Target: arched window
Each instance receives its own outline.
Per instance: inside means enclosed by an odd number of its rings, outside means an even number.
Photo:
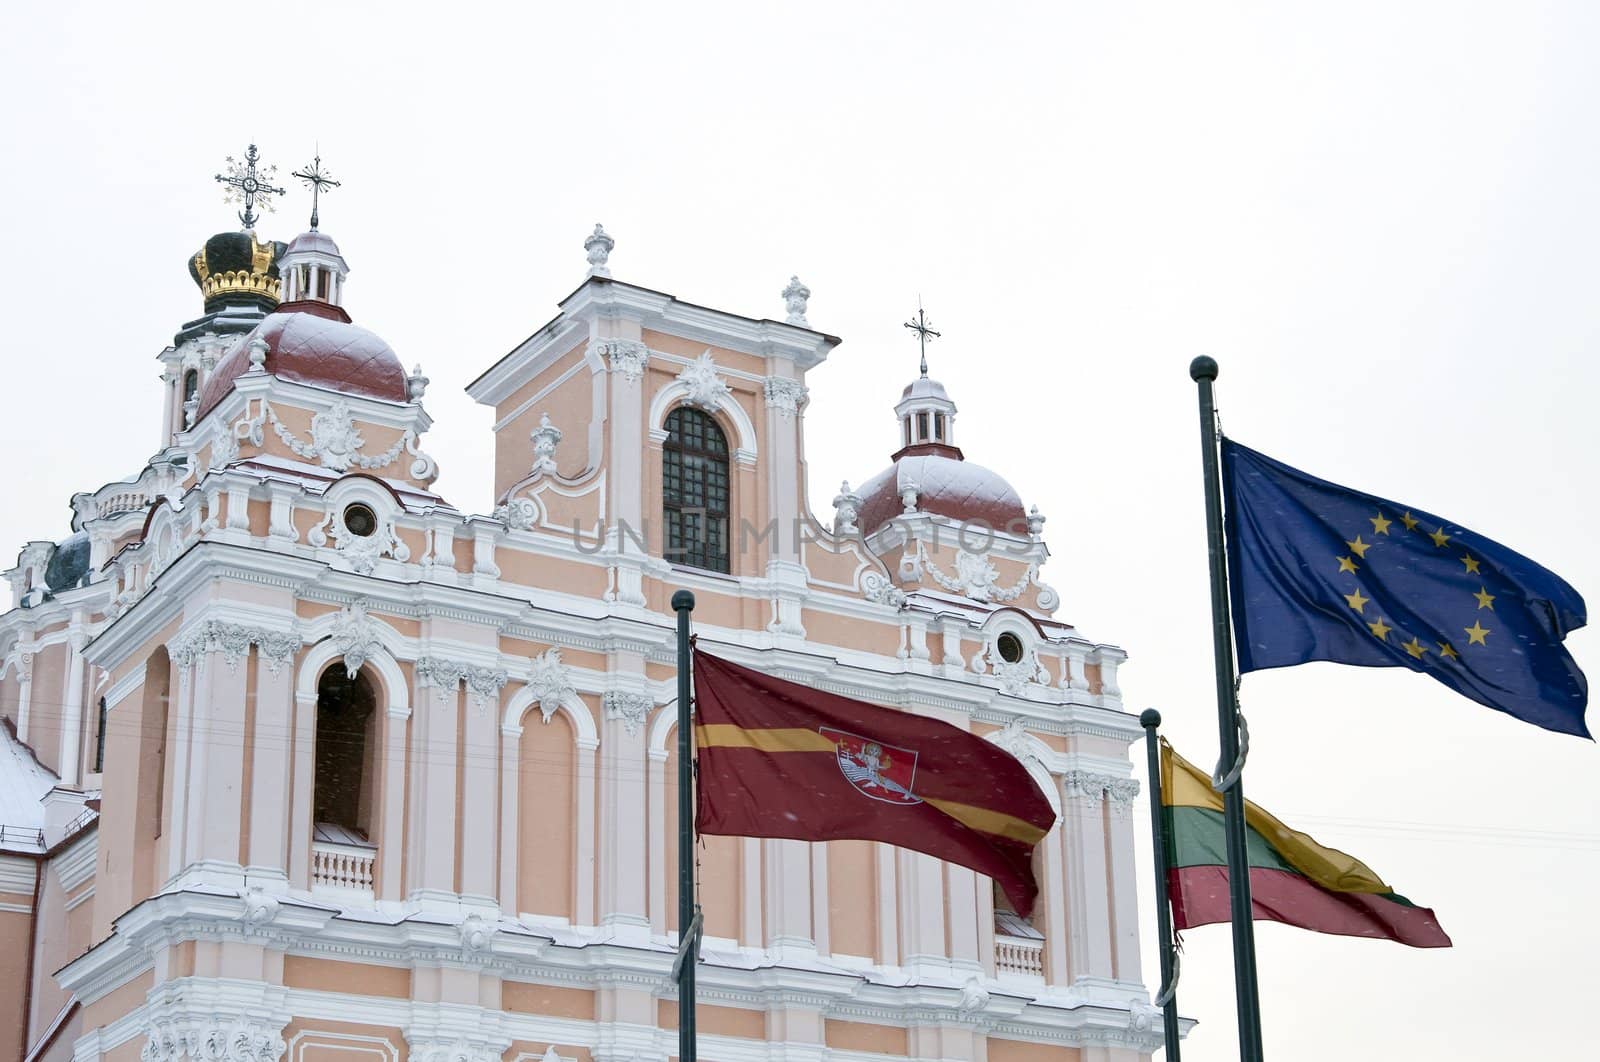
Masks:
[[[196,396],[198,389],[198,372],[194,369],[188,369],[183,376],[183,402],[186,403]]]
[[[376,699],[372,685],[363,671],[352,678],[339,661],[327,668],[319,681],[315,740],[314,815],[319,834],[334,826],[361,839],[367,839],[372,812],[371,794],[376,746]]]
[[[664,444],[663,471],[663,494],[666,560],[723,573],[729,572],[729,472],[727,438],[712,417],[694,408],[676,407],[664,421],[668,436]]]

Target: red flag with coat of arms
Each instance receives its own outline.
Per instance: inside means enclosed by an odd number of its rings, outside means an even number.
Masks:
[[[887,842],[965,866],[995,879],[1019,914],[1030,914],[1038,889],[1031,867],[1032,851],[1056,820],[1049,802],[1022,764],[1007,752],[980,737],[946,722],[874,705],[772,677],[696,650],[693,657],[698,781],[696,828],[700,833],[819,841],[853,839]]]

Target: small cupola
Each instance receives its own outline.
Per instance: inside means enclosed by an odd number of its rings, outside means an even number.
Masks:
[[[919,306],[918,317],[904,325],[918,335],[921,350],[920,376],[906,387],[894,410],[899,421],[901,449],[895,455],[923,453],[940,453],[960,459],[961,453],[954,443],[953,430],[957,408],[940,382],[929,378],[926,351],[926,342],[939,336]]]
[[[340,186],[322,167],[319,153],[313,163],[292,174],[313,190],[313,203],[309,229],[291,241],[279,259],[279,273],[282,279],[282,303],[313,302],[335,307],[342,307],[343,287],[349,268],[332,238],[319,231],[320,193]]]
[[[334,240],[314,228],[294,238],[288,245],[279,263],[284,304],[303,302],[314,302],[342,308],[343,287],[349,269]]]

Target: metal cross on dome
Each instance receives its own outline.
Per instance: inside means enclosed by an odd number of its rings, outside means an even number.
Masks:
[[[918,315],[912,320],[904,323],[903,327],[910,329],[918,335],[921,356],[920,373],[922,378],[926,378],[928,374],[926,355],[926,344],[931,339],[939,338],[942,334],[931,327],[931,323],[927,318],[919,300]]]
[[[259,203],[264,212],[272,210],[271,196],[284,194],[284,190],[269,184],[276,172],[276,165],[258,168],[259,155],[256,145],[250,144],[245,155],[243,166],[231,156],[227,156],[228,174],[216,174],[215,180],[227,186],[224,196],[224,202],[243,202],[244,208],[238,215],[245,230],[252,230],[258,217],[254,208]]]
[[[311,164],[293,172],[292,176],[297,178],[313,190],[313,206],[309,227],[314,231],[318,229],[319,218],[318,214],[319,196],[322,190],[340,187],[341,183],[321,168],[319,151]]]

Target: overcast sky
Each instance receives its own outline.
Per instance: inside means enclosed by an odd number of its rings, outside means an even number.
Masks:
[[[71,494],[135,472],[159,440],[158,350],[202,307],[184,264],[207,236],[237,224],[210,176],[253,139],[283,177],[320,150],[342,187],[323,201],[322,221],[351,264],[347,309],[428,373],[440,489],[464,511],[491,506],[490,417],[461,388],[553,313],[584,272],[583,236],[599,220],[616,236],[615,276],[739,314],[779,317],[791,272],[812,286],[811,322],[845,341],[812,376],[806,426],[813,504],[883,468],[896,442],[891,406],[916,367],[915,344],[900,326],[922,297],[942,337],[929,361],[960,407],[958,443],[1046,512],[1062,618],[1132,654],[1122,679],[1130,710],[1160,706],[1178,750],[1208,765],[1216,751],[1195,397],[1185,367],[1198,352],[1220,360],[1219,400],[1229,434],[1310,472],[1432,511],[1532,556],[1595,598],[1600,581],[1594,460],[1599,449],[1599,8],[1583,4],[1389,3],[1333,5],[1093,4],[506,5],[204,5],[161,13],[141,5],[29,4],[9,12],[0,42],[0,289],[7,381],[0,424],[9,480],[0,543],[66,534]],[[1277,1060],[1577,1058],[1599,977],[1594,899],[1600,861],[1595,745],[1514,722],[1409,672],[1316,665],[1247,677],[1242,700],[1253,730],[1248,793],[1287,820],[1364,859],[1404,895],[1435,910],[1457,946],[1435,952],[1258,926],[1266,1046]],[[1198,1062],[1235,1058],[1228,928],[1188,933],[1180,1006],[1201,1021],[1184,1052]],[[283,240],[303,228],[310,202],[298,187],[258,231]],[[1568,641],[1580,662],[1600,667],[1600,637],[1585,629]]]

